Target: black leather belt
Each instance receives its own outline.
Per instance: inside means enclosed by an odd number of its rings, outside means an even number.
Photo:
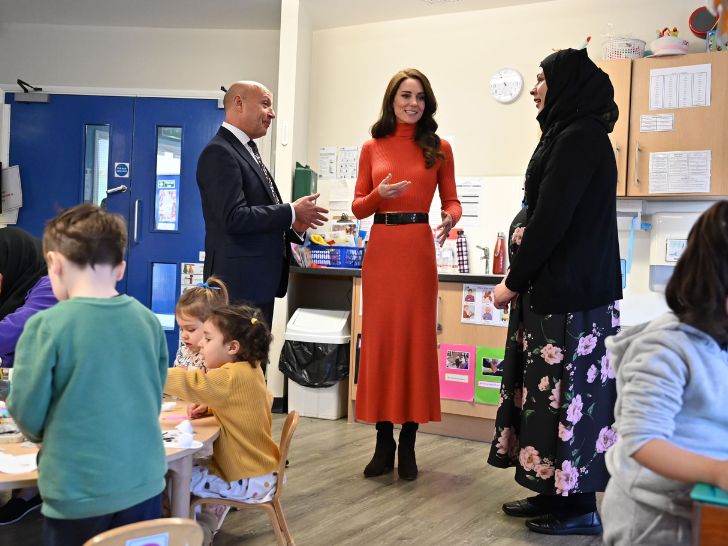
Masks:
[[[395,212],[393,213],[376,213],[374,216],[374,224],[396,225],[405,224],[428,223],[428,213],[418,212]]]

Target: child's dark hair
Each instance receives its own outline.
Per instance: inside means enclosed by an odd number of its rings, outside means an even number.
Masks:
[[[728,346],[728,312],[726,308],[726,300],[728,296],[728,201],[721,201],[714,204],[700,216],[688,235],[688,243],[676,266],[666,288],[666,298],[668,305],[681,321],[697,328],[709,334],[723,347]]]
[[[212,310],[208,318],[220,331],[223,335],[223,341],[228,342],[235,340],[239,342],[240,348],[236,356],[239,361],[246,361],[256,367],[258,362],[267,360],[272,337],[270,331],[263,318],[261,311],[257,308],[244,305],[223,305]]]
[[[208,319],[211,311],[214,307],[225,305],[229,302],[228,297],[228,291],[224,282],[215,276],[211,276],[203,283],[188,289],[182,294],[177,302],[175,309],[176,313],[195,318],[203,322]]]
[[[43,237],[43,251],[45,255],[50,251],[58,252],[75,264],[82,267],[89,265],[93,268],[98,264],[117,266],[122,263],[128,239],[126,223],[120,215],[107,212],[93,203],[86,203],[63,210],[46,225]]]

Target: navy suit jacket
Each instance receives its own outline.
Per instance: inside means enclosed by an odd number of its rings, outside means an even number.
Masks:
[[[287,241],[303,242],[291,227],[292,213],[290,204],[283,203],[276,187],[280,205],[275,203],[270,187],[261,168],[237,138],[222,126],[201,153],[197,166],[197,181],[200,192],[206,231],[204,277],[219,276],[228,286],[231,301],[265,304],[285,295],[287,289],[290,246]]]

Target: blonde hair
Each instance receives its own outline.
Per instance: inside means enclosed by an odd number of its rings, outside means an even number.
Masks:
[[[182,314],[199,320],[203,322],[208,319],[213,308],[220,306],[229,304],[228,290],[224,282],[215,276],[211,276],[207,281],[185,291],[181,296],[177,302],[175,310],[176,314]]]

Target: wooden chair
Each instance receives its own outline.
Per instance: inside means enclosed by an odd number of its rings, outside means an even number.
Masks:
[[[288,414],[281,433],[281,438],[279,446],[280,456],[280,461],[277,473],[277,485],[275,493],[271,501],[260,503],[247,503],[215,497],[196,498],[191,504],[191,517],[194,517],[195,507],[207,504],[225,505],[242,510],[252,509],[263,510],[267,512],[276,537],[277,543],[281,546],[296,546],[285,520],[280,500],[284,484],[285,468],[288,453],[293,434],[298,424],[299,416],[298,411],[293,411]]]
[[[202,546],[203,532],[200,526],[193,520],[181,518],[163,518],[130,524],[103,532],[84,543],[84,546],[125,546],[129,540],[148,540],[142,544],[150,546],[158,544],[152,540],[160,535],[167,535],[167,541],[158,542],[169,546]]]

